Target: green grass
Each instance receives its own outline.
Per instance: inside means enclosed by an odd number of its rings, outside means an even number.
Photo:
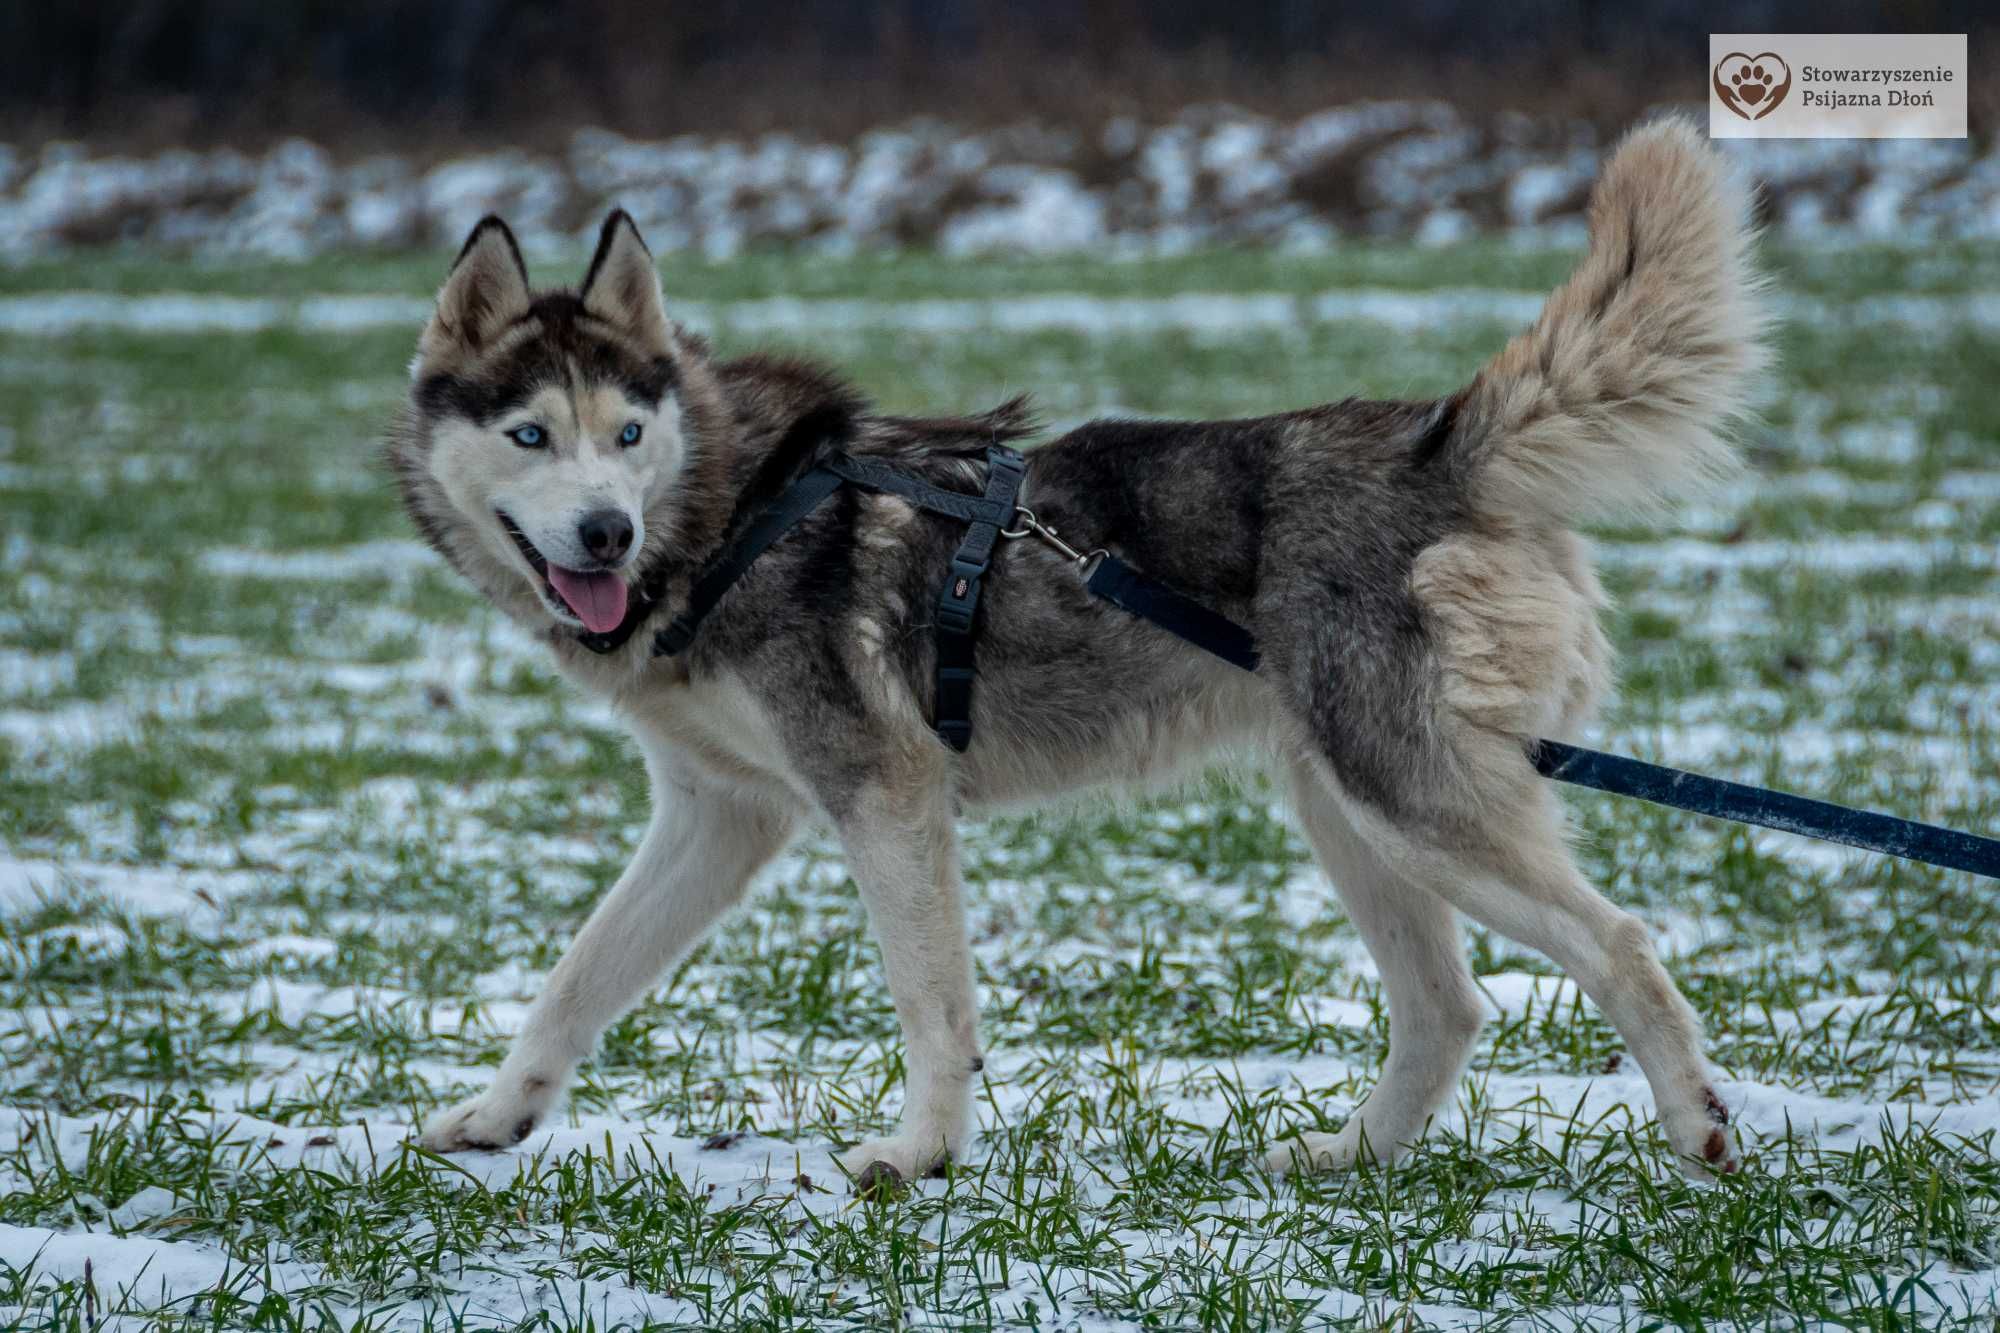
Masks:
[[[1283,1132],[1338,1126],[1377,1076],[1388,1045],[1381,988],[1359,942],[1261,782],[1211,776],[1170,797],[968,824],[964,849],[988,1054],[974,1151],[953,1176],[886,1203],[854,1200],[824,1151],[892,1124],[903,1070],[895,1024],[852,885],[824,835],[810,836],[705,947],[610,1033],[556,1130],[514,1155],[439,1160],[407,1144],[410,1124],[488,1078],[541,975],[631,850],[647,801],[637,757],[614,725],[420,551],[372,459],[416,330],[0,338],[0,1152],[0,1326],[313,1328],[1116,1327],[1993,1326],[2000,1259],[2000,898],[1968,878],[1578,794],[1578,849],[1596,882],[1659,926],[1747,1128],[1748,1170],[1714,1187],[1683,1182],[1648,1119],[1644,1084],[1609,1025],[1532,954],[1477,930],[1468,944],[1498,1010],[1448,1117],[1407,1163],[1343,1178],[1276,1182],[1250,1165]],[[1783,330],[1784,373],[1751,449],[1758,475],[1668,533],[1602,532],[1624,683],[1605,735],[1621,751],[1968,828],[2000,828],[1994,673],[2000,661],[1999,335],[1973,322],[1922,333],[1836,318]],[[1446,319],[1413,333],[1327,324],[1241,335],[844,332],[799,338],[896,409],[965,408],[1030,388],[1057,420],[1104,409],[1208,416],[1456,386],[1506,330]],[[1570,256],[1487,243],[1435,252],[1374,245],[1309,259],[1248,252],[1117,263],[757,256],[727,265],[667,261],[669,295],[706,303],[729,338],[729,302],[781,295],[878,298],[1547,286]],[[424,254],[285,266],[96,257],[0,268],[0,292],[423,293],[446,258]],[[1776,253],[1781,288],[1835,310],[1869,295],[1983,293],[2000,278],[2000,250],[1953,248]]]

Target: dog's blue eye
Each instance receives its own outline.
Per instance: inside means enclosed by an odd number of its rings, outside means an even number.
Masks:
[[[538,425],[528,424],[517,428],[507,433],[510,438],[523,447],[538,447],[544,443],[545,438],[543,430]]]
[[[641,425],[636,422],[626,424],[619,437],[619,442],[626,447],[637,443],[640,438],[642,431]]]

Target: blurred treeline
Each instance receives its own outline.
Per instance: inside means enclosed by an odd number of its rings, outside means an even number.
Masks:
[[[475,144],[551,142],[588,123],[656,139],[685,131],[754,132],[783,127],[829,138],[924,113],[972,124],[1027,119],[1090,124],[1116,113],[1156,116],[1192,102],[1222,100],[1281,115],[1370,96],[1437,96],[1485,110],[1561,111],[1613,125],[1658,102],[1703,100],[1708,31],[1972,31],[1975,122],[1990,125],[1994,99],[1978,29],[1992,23],[1994,0],[1752,0],[1726,5],[1683,0],[1397,0],[1391,4],[1293,0],[1024,0],[459,0],[0,0],[0,136],[17,142],[73,136],[137,147],[228,142],[249,146],[288,133],[415,151]]]

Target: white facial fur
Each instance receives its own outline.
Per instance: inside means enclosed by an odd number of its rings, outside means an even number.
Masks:
[[[429,479],[498,568],[519,574],[552,617],[567,626],[581,623],[544,580],[540,562],[581,574],[613,570],[629,581],[673,534],[661,530],[669,496],[687,467],[688,446],[679,399],[671,386],[652,408],[628,395],[617,379],[589,373],[564,353],[533,362],[538,380],[528,401],[483,424],[450,412],[432,415],[421,455]],[[437,309],[421,336],[412,375],[420,387],[432,376],[477,376],[526,340],[553,335],[549,320],[578,320],[583,337],[607,337],[630,360],[674,356],[678,338],[665,310],[654,263],[630,218],[620,211],[608,218],[578,296],[580,313],[557,305],[537,323],[526,268],[506,224],[490,216],[475,227],[439,294]],[[632,541],[614,565],[603,564],[580,531],[587,518],[616,512],[630,523]],[[540,432],[530,444],[520,442],[524,427]],[[523,551],[515,533],[533,547],[535,560]],[[639,437],[628,443],[621,437],[635,426]]]
[[[632,547],[619,567],[629,576],[638,568],[647,539],[646,515],[678,479],[686,454],[677,400],[670,390],[655,411],[633,401],[614,385],[594,385],[577,389],[548,387],[486,427],[458,418],[437,425],[429,458],[431,475],[455,509],[464,516],[496,559],[520,572],[554,616],[565,623],[576,623],[568,609],[548,596],[541,575],[531,567],[497,517],[504,512],[549,562],[577,570],[596,566],[577,532],[586,515],[607,509],[621,511],[634,526]],[[524,448],[507,434],[529,424],[541,428],[543,443]],[[632,422],[642,429],[637,444],[621,446],[619,434]]]

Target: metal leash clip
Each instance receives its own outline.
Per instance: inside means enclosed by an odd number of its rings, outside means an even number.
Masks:
[[[1093,571],[1096,562],[1108,556],[1110,552],[1103,548],[1095,548],[1087,552],[1080,552],[1060,537],[1056,528],[1041,523],[1030,508],[1017,505],[1015,513],[1016,520],[1026,525],[1018,529],[1001,528],[1000,536],[1011,539],[1034,535],[1055,548],[1070,562],[1079,566],[1086,577]]]

